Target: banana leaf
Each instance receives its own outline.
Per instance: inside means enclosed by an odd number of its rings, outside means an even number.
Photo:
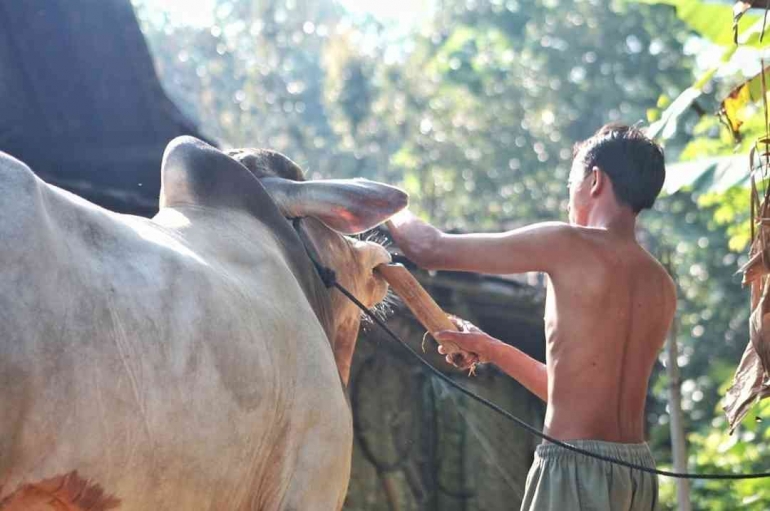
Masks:
[[[666,165],[666,178],[663,188],[664,194],[671,195],[681,191],[686,191],[691,193],[702,194],[710,192],[723,192],[735,186],[749,186],[748,160],[745,155],[737,156],[714,157],[705,159],[685,162],[679,162]]]

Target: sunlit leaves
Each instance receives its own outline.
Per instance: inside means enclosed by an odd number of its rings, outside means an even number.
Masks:
[[[751,240],[750,235],[750,197],[748,189],[741,187],[733,187],[722,193],[716,192],[705,193],[699,200],[699,204],[704,207],[714,207],[714,220],[719,225],[726,226],[729,237],[729,249],[736,251],[744,251]]]
[[[719,63],[700,75],[694,84],[683,91],[671,103],[666,97],[665,110],[660,111],[661,107],[661,98],[659,98],[657,108],[648,113],[648,119],[652,122],[645,132],[652,138],[666,140],[670,139],[676,134],[680,119],[695,103],[702,95],[714,76],[724,64],[729,63],[736,51],[737,47],[733,47],[724,51]]]
[[[770,416],[770,400],[758,404],[744,423],[740,432],[732,436],[728,435],[723,423],[716,419],[710,430],[689,436],[691,466],[697,466],[699,471],[706,473],[734,473],[766,470],[766,461],[770,455],[768,444],[770,432],[766,422],[757,422],[753,418]],[[770,502],[770,487],[764,479],[754,479],[727,483],[723,481],[697,481],[693,483],[691,496],[694,509],[724,510],[747,509],[753,511],[766,511]],[[669,495],[673,488],[673,481],[663,478],[661,482],[661,497]],[[673,502],[673,494],[668,501]]]
[[[721,46],[730,46],[734,44],[734,36],[732,24],[733,16],[733,10],[731,6],[702,0],[635,0],[641,3],[672,5],[676,10],[677,16],[693,30],[712,42]],[[739,30],[744,27],[750,27],[756,23],[759,17],[748,14],[741,17]],[[759,44],[758,40],[752,44]]]

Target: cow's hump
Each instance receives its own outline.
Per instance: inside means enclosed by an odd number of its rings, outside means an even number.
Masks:
[[[280,215],[269,195],[257,178],[241,164],[221,151],[198,139],[188,136],[174,138],[168,145],[164,153],[161,171],[162,190],[161,197],[161,207],[170,207],[184,205],[195,205],[207,207],[241,209],[254,213],[261,217],[265,215],[277,219]]]

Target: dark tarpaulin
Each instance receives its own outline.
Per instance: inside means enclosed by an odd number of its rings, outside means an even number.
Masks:
[[[0,0],[0,149],[25,162],[42,178],[112,210],[148,215],[156,212],[160,181],[159,170],[163,149],[170,139],[183,134],[201,136],[196,126],[181,113],[165,94],[156,75],[149,51],[129,0]]]

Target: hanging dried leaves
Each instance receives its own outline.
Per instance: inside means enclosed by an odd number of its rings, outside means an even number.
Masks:
[[[728,389],[725,401],[725,412],[729,422],[731,434],[757,399],[767,396],[770,392],[770,383],[768,369],[770,365],[770,300],[767,296],[770,292],[770,231],[770,187],[766,187],[761,199],[757,183],[757,174],[761,184],[767,176],[767,156],[768,138],[759,141],[766,148],[760,157],[760,165],[755,171],[753,166],[759,142],[751,152],[749,162],[751,173],[751,204],[752,242],[749,253],[749,261],[740,269],[743,273],[743,284],[751,287],[750,340],[735,374],[732,386]],[[762,155],[765,159],[765,165],[762,164]]]
[[[770,0],[751,0],[747,1],[739,0],[735,2],[733,9],[733,29],[734,43],[738,45],[738,33],[739,21],[750,8],[761,8],[765,9],[765,22],[767,18],[768,9],[770,9]],[[764,27],[765,23],[763,23],[762,34],[760,37],[760,41],[762,41],[764,36]]]
[[[740,269],[743,273],[743,284],[751,287],[750,339],[725,399],[725,409],[731,434],[757,400],[770,396],[770,186],[767,181],[770,176],[770,136],[768,123],[767,84],[766,75],[768,70],[762,63],[764,71],[733,91],[722,104],[724,112],[735,112],[746,105],[745,97],[752,94],[750,83],[755,82],[759,89],[758,94],[763,101],[766,135],[757,141],[749,155],[749,167],[751,187],[751,230],[752,242],[749,252],[749,261]]]
[[[763,85],[762,87],[763,80],[770,80],[770,65],[764,68],[763,72],[756,75],[733,89],[720,105],[719,115],[729,129],[736,140],[740,140],[740,129],[745,122],[756,112],[752,110],[756,103],[764,99],[765,95]]]
[[[754,403],[770,395],[770,184],[767,180],[770,176],[770,128],[767,101],[767,69],[762,61],[763,72],[740,87],[744,87],[751,82],[757,82],[765,116],[765,136],[756,141],[749,155],[749,177],[751,181],[751,248],[749,248],[749,260],[743,267],[743,285],[751,285],[751,314],[749,318],[749,341],[725,399],[725,410],[731,434],[746,415]],[[735,96],[747,93],[741,92]]]

